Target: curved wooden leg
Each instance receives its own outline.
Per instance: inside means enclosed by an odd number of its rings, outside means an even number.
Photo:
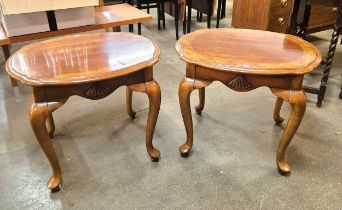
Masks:
[[[61,183],[61,170],[58,158],[51,141],[49,137],[49,134],[46,127],[46,121],[48,120],[50,113],[47,103],[32,103],[30,111],[30,119],[31,125],[38,142],[43,150],[49,161],[52,168],[52,175],[47,184],[47,187],[53,192],[58,191]]]
[[[306,108],[306,97],[304,91],[273,91],[274,94],[283,99],[288,100],[292,107],[292,111],[285,129],[280,141],[278,149],[276,158],[278,169],[280,174],[285,175],[289,174],[291,170],[291,166],[287,162],[285,159],[285,153],[299,126],[301,122],[305,112]]]
[[[190,96],[191,92],[195,89],[203,89],[210,84],[212,83],[208,81],[204,81],[189,79],[190,78],[185,78],[180,82],[178,94],[179,94],[179,99],[180,107],[186,131],[187,136],[186,143],[180,146],[179,149],[181,156],[185,157],[188,156],[192,148],[193,144],[193,125],[190,106]]]
[[[205,88],[200,88],[199,91],[199,105],[198,105],[195,107],[196,113],[200,115],[202,112],[204,108],[205,104]]]
[[[285,119],[280,116],[280,114],[281,108],[283,104],[283,100],[284,101],[282,98],[278,97],[277,98],[276,102],[273,116],[275,123],[276,126],[280,126],[284,120]]]
[[[133,119],[135,118],[136,114],[137,113],[133,111],[132,104],[133,91],[128,87],[126,89],[126,110],[129,116]]]
[[[48,133],[50,138],[53,139],[54,134],[55,130],[55,125],[52,113],[49,113],[48,117],[47,118],[46,124]]]
[[[187,136],[186,143],[180,146],[179,149],[180,153],[182,157],[188,156],[190,151],[191,151],[193,144],[193,125],[190,106],[190,95],[191,93],[194,89],[194,80],[193,80],[185,78],[180,82],[179,89],[179,99],[180,107],[186,131]]]
[[[149,98],[149,110],[147,123],[146,132],[146,145],[147,151],[151,158],[153,162],[159,161],[160,153],[157,149],[154,148],[152,141],[155,128],[159,113],[161,100],[161,93],[159,85],[156,81],[146,82],[146,92]]]

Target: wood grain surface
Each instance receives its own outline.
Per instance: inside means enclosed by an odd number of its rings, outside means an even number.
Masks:
[[[249,74],[269,74],[273,75],[290,74],[302,74],[313,70],[320,61],[321,55],[318,49],[311,44],[295,36],[276,33],[265,31],[260,31],[245,29],[202,29],[183,37],[176,43],[176,49],[181,58],[188,63],[223,71],[228,70],[232,72],[237,72]]]
[[[146,67],[151,66],[158,61],[160,52],[159,47],[153,42],[146,38],[130,33],[121,32],[117,33],[108,33],[83,34],[64,37],[31,44],[24,47],[12,56],[7,63],[7,71],[10,76],[23,83],[34,86],[74,84],[92,81],[96,81],[129,74]]]

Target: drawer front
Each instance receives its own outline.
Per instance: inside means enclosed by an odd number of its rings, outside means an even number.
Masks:
[[[278,32],[282,33],[286,33],[288,27],[290,22],[290,18],[293,5],[293,0],[271,0],[271,4],[269,22],[269,27],[268,27],[270,31]]]
[[[316,5],[312,5],[310,18],[309,25],[309,33],[317,32],[322,30],[331,29],[333,26],[336,20],[337,12],[337,8],[335,7],[331,7]]]

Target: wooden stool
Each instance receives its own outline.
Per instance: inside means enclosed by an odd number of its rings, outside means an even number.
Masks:
[[[160,107],[161,96],[159,84],[153,79],[153,65],[159,61],[160,49],[155,43],[143,37],[129,33],[101,33],[69,36],[32,44],[24,47],[13,55],[7,62],[7,72],[13,78],[25,84],[32,86],[34,99],[30,111],[30,119],[32,128],[39,143],[50,163],[53,173],[47,184],[48,188],[57,192],[61,183],[61,171],[59,161],[50,138],[53,138],[55,128],[52,113],[63,105],[71,96],[76,95],[93,100],[105,98],[121,86],[127,86],[127,112],[133,119],[135,115],[132,109],[132,91],[147,93],[150,102],[146,132],[146,145],[147,151],[153,161],[157,161],[161,153],[153,147],[152,139]]]
[[[273,94],[277,96],[277,100],[274,112],[274,118],[276,125],[280,125],[284,119],[280,117],[280,111],[284,99],[292,105],[292,110],[285,130],[281,138],[276,158],[278,169],[281,174],[288,174],[291,169],[289,164],[285,161],[284,156],[287,148],[300,124],[306,108],[306,98],[302,88],[302,83],[304,74],[311,71],[321,63],[321,54],[313,45],[295,36],[263,31],[259,31],[244,29],[203,29],[187,35],[181,38],[176,45],[176,49],[182,60],[187,63],[186,72],[186,77],[180,82],[179,91],[179,96],[180,106],[187,134],[187,138],[186,143],[180,146],[180,152],[182,156],[187,156],[193,145],[193,126],[190,105],[190,93],[195,89],[199,89],[200,104],[196,108],[196,112],[200,115],[204,107],[205,97],[205,87],[209,85],[214,81],[220,81],[228,87],[236,91],[244,92],[252,90],[262,86],[266,86],[270,88]]]

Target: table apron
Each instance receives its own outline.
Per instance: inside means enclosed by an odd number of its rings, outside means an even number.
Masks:
[[[301,90],[304,75],[268,75],[250,74],[246,74],[234,72],[226,71],[214,71],[210,69],[202,67],[195,67],[187,66],[187,74],[186,74],[188,78],[211,81],[220,81],[228,87],[232,89],[237,91],[244,92],[252,90],[261,87],[265,86],[271,88],[293,90]]]
[[[131,74],[115,78],[105,80],[88,82],[79,84],[63,85],[53,85],[49,86],[33,87],[34,100],[36,103],[43,102],[53,102],[57,101],[66,100],[70,97],[75,95],[80,96],[87,99],[96,100],[104,98],[108,96],[112,93],[118,88],[122,86],[127,86],[142,83],[153,81],[152,68],[146,68],[145,70],[136,72]]]

